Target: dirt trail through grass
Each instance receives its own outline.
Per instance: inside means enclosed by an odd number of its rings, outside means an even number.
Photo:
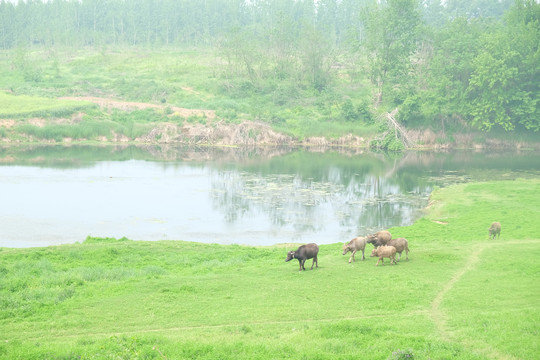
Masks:
[[[441,337],[445,339],[450,339],[450,334],[446,325],[446,316],[440,308],[440,306],[446,295],[461,278],[464,274],[473,269],[479,260],[481,253],[488,247],[493,244],[482,244],[475,247],[475,250],[469,258],[464,266],[450,279],[436,296],[432,302],[431,307],[431,315],[434,322]]]
[[[502,241],[500,242],[481,243],[475,245],[471,255],[463,267],[452,276],[452,277],[435,297],[431,304],[431,318],[436,326],[441,339],[452,340],[452,334],[447,325],[447,316],[441,308],[441,304],[447,294],[462,277],[468,272],[474,269],[480,259],[481,255],[485,250],[497,245],[506,246],[512,243],[508,241]],[[465,342],[464,345],[475,350],[475,351],[494,359],[516,359],[513,356],[501,353],[487,344],[483,344],[482,348],[479,348],[479,340],[477,339],[473,342]],[[530,240],[526,241],[520,241],[520,244],[534,243],[538,243],[538,240]]]
[[[273,321],[256,321],[237,323],[232,323],[208,325],[192,325],[152,328],[117,331],[102,332],[100,333],[92,332],[86,335],[101,337],[100,336],[110,337],[113,336],[123,336],[140,334],[178,332],[194,330],[209,329],[237,328],[244,326],[263,326],[313,323],[311,324],[330,323],[341,321],[362,320],[376,318],[388,318],[391,314],[376,314],[360,316],[332,318],[314,319],[283,320]],[[81,331],[76,334],[71,333],[67,334],[51,334],[55,339],[62,338],[79,338],[85,336]],[[415,317],[420,315],[429,316],[429,312],[422,310],[399,314],[400,317]],[[40,332],[34,334],[26,332],[25,339],[42,339],[44,335]],[[7,342],[7,339],[2,339],[0,342]]]
[[[204,116],[211,119],[216,117],[214,110],[200,109],[188,109],[175,106],[165,105],[160,105],[149,103],[135,102],[96,97],[61,97],[60,99],[92,102],[98,105],[102,108],[113,108],[127,111],[149,109],[160,109],[162,110],[168,107],[177,115],[184,117],[197,116]]]

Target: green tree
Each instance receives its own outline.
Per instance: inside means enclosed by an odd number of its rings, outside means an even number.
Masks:
[[[444,5],[441,2],[441,0],[422,0],[422,7],[423,19],[425,23],[431,26],[439,27],[444,25],[448,19],[449,16]]]
[[[483,130],[489,130],[494,126],[499,126],[506,130],[512,130],[517,126],[536,131],[540,130],[539,92],[540,70],[538,65],[540,61],[538,46],[540,37],[539,4],[532,1],[523,1],[517,3],[516,7],[509,16],[505,27],[501,22],[496,30],[483,35],[480,52],[473,62],[473,70],[467,92],[472,120],[472,125]]]
[[[453,18],[464,17],[469,19],[476,18],[501,17],[504,13],[507,10],[512,6],[515,0],[445,0],[445,6],[446,12]]]
[[[390,103],[401,103],[408,88],[408,76],[411,63],[410,58],[416,49],[421,18],[417,0],[387,0],[375,3],[367,9],[364,14],[365,29],[364,46],[369,53],[370,73],[371,80],[377,89],[377,103],[381,103],[387,95]]]
[[[14,6],[12,3],[0,1],[0,47],[6,49],[15,46],[16,40],[16,35],[14,31],[16,20],[16,14]]]
[[[458,18],[439,28],[434,29],[432,36],[428,42],[429,48],[418,61],[417,68],[422,67],[417,73],[417,95],[413,91],[405,102],[399,113],[400,119],[406,123],[410,123],[423,117],[432,121],[441,121],[437,125],[443,128],[448,121],[459,122],[463,124],[467,124],[468,99],[466,95],[471,75],[473,71],[473,63],[478,53],[480,37],[483,32],[490,25],[480,19],[470,21],[464,18]]]
[[[329,38],[325,37],[323,33],[314,27],[309,25],[305,25],[301,34],[300,49],[300,55],[303,71],[307,76],[307,80],[314,89],[321,91],[327,87],[330,81],[330,71],[332,62],[331,59],[333,55],[333,47]]]

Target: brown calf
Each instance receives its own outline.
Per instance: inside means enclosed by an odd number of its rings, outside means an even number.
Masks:
[[[346,243],[343,246],[343,255],[350,251],[352,253],[349,259],[349,263],[354,262],[355,260],[354,256],[357,251],[360,250],[362,251],[362,260],[365,260],[364,252],[367,241],[367,237],[357,237]]]
[[[396,264],[395,256],[396,252],[396,248],[392,246],[379,246],[378,248],[374,248],[371,254],[371,257],[379,256],[379,259],[376,265],[377,267],[381,259],[384,266],[384,257],[390,258],[391,262],[391,264]]]

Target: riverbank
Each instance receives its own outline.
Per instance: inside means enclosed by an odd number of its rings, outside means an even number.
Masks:
[[[341,253],[341,243],[320,246],[319,268],[299,273],[296,264],[284,263],[286,253],[293,245],[263,247],[205,244],[177,241],[146,242],[117,239],[89,238],[82,244],[26,249],[0,249],[1,266],[0,355],[6,358],[78,357],[87,359],[116,357],[133,358],[267,359],[269,354],[275,357],[334,359],[347,357],[373,359],[399,358],[406,355],[417,359],[440,358],[473,359],[508,358],[533,358],[536,354],[536,340],[540,322],[537,295],[540,290],[536,277],[538,265],[515,255],[517,251],[533,259],[540,255],[539,225],[540,183],[537,179],[455,185],[434,191],[425,217],[411,226],[389,229],[395,237],[407,237],[410,245],[409,261],[402,260],[399,265],[376,267],[374,257],[350,265]],[[488,240],[487,228],[493,220],[501,221],[503,228],[500,239]]]
[[[21,110],[14,109],[11,114],[5,109],[4,119],[0,119],[0,144],[82,144],[87,143],[122,144],[231,146],[301,146],[318,150],[326,148],[343,147],[370,149],[381,139],[382,133],[375,132],[370,128],[363,136],[348,133],[338,137],[318,136],[299,137],[280,132],[266,123],[246,120],[234,122],[229,122],[217,116],[215,111],[206,109],[190,109],[160,104],[115,100],[110,98],[88,97],[59,97],[57,106],[41,108],[42,99],[26,97],[30,101],[20,105]],[[411,143],[409,150],[493,149],[512,150],[540,149],[540,142],[513,134],[490,134],[479,132],[456,133],[448,134],[443,131],[405,129]],[[0,99],[5,103],[12,102],[15,97],[4,95]],[[31,116],[46,112],[48,116]],[[92,106],[98,106],[98,113]]]
[[[399,150],[404,147],[392,137],[394,132],[384,120],[384,110],[373,105],[372,85],[367,79],[359,78],[337,66],[335,80],[323,91],[316,91],[297,82],[254,82],[237,74],[232,78],[219,55],[209,48],[186,49],[166,48],[155,49],[135,48],[110,49],[82,48],[37,48],[0,51],[0,144],[63,144],[80,143],[237,146],[306,146],[318,151],[327,147],[369,148]],[[499,132],[495,126],[489,133],[474,131],[464,122],[452,119],[442,123],[434,121],[420,129],[407,129],[407,138],[412,139],[410,148],[423,150],[472,149],[540,149],[539,137],[533,132]],[[27,76],[35,70],[39,77]]]

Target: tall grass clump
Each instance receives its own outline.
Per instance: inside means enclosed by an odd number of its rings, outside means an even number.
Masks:
[[[332,139],[338,138],[350,134],[363,137],[368,137],[377,133],[377,126],[370,124],[359,124],[355,123],[323,120],[315,120],[309,116],[305,117],[301,116],[297,117],[289,116],[287,114],[279,113],[274,115],[273,126],[276,130],[281,132],[301,139],[311,137],[326,137]]]
[[[42,127],[28,124],[19,125],[16,129],[18,132],[38,139],[61,141],[66,138],[79,139],[96,139],[102,136],[108,137],[111,133],[111,129],[114,129],[115,124],[110,122],[105,122],[93,120],[84,120],[76,124],[49,124]]]

